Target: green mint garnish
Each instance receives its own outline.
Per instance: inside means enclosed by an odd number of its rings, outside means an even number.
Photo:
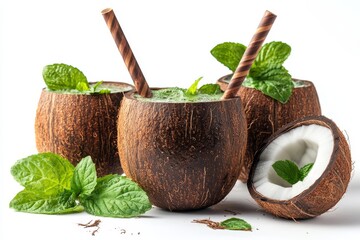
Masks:
[[[285,43],[281,42],[276,42],[274,41],[263,45],[256,58],[254,62],[254,68],[269,68],[273,69],[277,68],[281,68],[286,59],[288,58],[291,52],[291,47]]]
[[[94,215],[110,217],[134,217],[146,212],[152,207],[145,192],[137,185],[129,179],[123,176],[115,175],[108,175],[98,179],[97,184],[92,194],[80,200],[87,212]]]
[[[167,88],[156,90],[154,90],[152,98],[145,99],[135,95],[135,97],[139,97],[142,101],[163,102],[196,102],[211,101],[215,101],[219,100],[222,94],[219,84],[206,84],[198,88],[199,83],[202,77],[200,77],[187,89],[177,87]]]
[[[90,91],[91,93],[95,93],[100,85],[104,82],[102,81],[97,82],[95,85],[94,85],[90,87]]]
[[[95,93],[102,94],[106,94],[111,92],[111,90],[106,88],[101,88],[101,83],[102,85],[103,81],[100,81],[98,82],[92,86],[90,86],[90,93],[93,94],[97,94]]]
[[[18,211],[31,213],[52,214],[63,214],[70,213],[81,212],[85,209],[82,206],[77,204],[75,196],[71,191],[65,190],[61,192],[49,194],[42,191],[30,190],[24,189],[15,196],[10,203],[10,207]]]
[[[94,93],[103,94],[107,94],[111,92],[111,90],[109,89],[102,89]]]
[[[202,78],[201,76],[200,78],[199,78],[196,80],[195,81],[186,91],[185,94],[189,96],[193,96],[197,94],[198,84]]]
[[[89,90],[89,85],[86,76],[78,69],[72,66],[64,64],[54,64],[52,65],[48,65],[44,67],[43,72],[43,78],[47,86],[51,90],[73,90],[84,91]]]
[[[243,85],[247,87],[252,87],[273,98],[285,104],[289,99],[292,93],[294,86],[291,76],[283,65],[283,64],[290,54],[291,50],[291,47],[285,43],[281,42],[276,42],[275,41],[263,45],[257,56]],[[232,43],[226,42],[227,43],[220,44],[216,46],[211,50],[211,54],[220,62],[227,66],[230,70],[234,72],[244,53],[244,45],[236,43]]]
[[[111,91],[108,89],[102,89],[98,90],[100,85],[102,84],[102,81],[98,82],[93,86],[90,86],[88,81],[85,75],[78,69],[72,66],[65,64],[51,64],[53,65],[48,65],[44,67],[42,75],[46,85],[49,90],[56,91],[66,91],[78,93],[97,94],[101,94],[108,93]]]
[[[230,230],[234,230],[251,231],[252,229],[252,228],[250,224],[244,220],[239,218],[237,218],[233,217],[235,218],[230,218],[224,221],[220,222],[220,226],[225,228],[226,229]]]
[[[313,167],[313,163],[311,163],[304,165],[300,170],[301,175],[300,176],[300,181],[303,181],[308,174],[312,168]]]
[[[220,94],[222,93],[219,85],[217,84],[206,84],[202,86],[198,89],[198,93],[200,94],[204,94],[213,95]]]
[[[90,156],[83,158],[77,165],[74,172],[73,176],[71,180],[71,189],[77,196],[81,197],[83,196],[87,196],[91,194],[95,188],[97,184],[97,178],[95,165],[92,160]]]
[[[195,96],[201,94],[213,95],[220,94],[221,92],[220,86],[217,84],[207,84],[203,85],[199,88],[198,89],[198,85],[201,79],[202,81],[202,77],[200,77],[185,91],[185,95],[190,96]]]
[[[272,166],[275,171],[278,175],[280,177],[286,181],[290,184],[293,185],[300,181],[303,181],[310,171],[313,166],[313,163],[311,163],[307,164],[300,169],[298,167],[293,161],[287,160],[280,160],[275,162]]]
[[[228,42],[224,42],[226,43],[219,44],[212,49],[211,53],[219,62],[223,64],[227,67],[234,73],[246,49],[246,46],[242,44],[238,43]]]
[[[65,189],[70,190],[71,184],[71,179],[73,178],[74,166],[67,160],[58,155],[50,153],[41,153],[43,154],[32,155],[18,161],[13,165],[11,169],[11,173],[17,182],[18,182],[28,190],[31,191],[42,191],[45,189],[47,194],[51,194],[61,192]]]
[[[95,165],[90,156],[83,158],[75,168],[69,161],[53,153],[40,153],[17,161],[10,171],[14,177],[25,189],[19,192],[10,202],[10,207],[18,211],[33,213],[48,214],[61,214],[85,211],[92,214],[100,216],[123,217],[133,217],[142,214],[151,209],[151,204],[145,192],[135,183],[125,177],[118,175],[110,175],[97,179]]]

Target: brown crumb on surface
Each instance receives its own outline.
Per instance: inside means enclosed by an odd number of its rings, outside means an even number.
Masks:
[[[206,224],[209,227],[213,229],[226,229],[222,226],[221,226],[219,222],[215,222],[209,219],[203,219],[199,220],[194,220],[191,222],[196,223]]]
[[[96,228],[98,229],[95,229],[92,233],[93,236],[95,236],[95,234],[99,229],[99,227]]]
[[[232,210],[223,210],[226,212],[230,213],[234,215],[237,215],[238,213]]]
[[[93,237],[97,231],[98,231],[100,227],[99,225],[101,221],[102,220],[98,219],[93,222],[93,220],[89,221],[89,222],[84,224],[82,223],[78,223],[79,226],[83,226],[85,228],[95,227],[97,228],[93,231],[92,232]]]

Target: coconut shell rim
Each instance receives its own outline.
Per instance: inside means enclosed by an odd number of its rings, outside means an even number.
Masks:
[[[50,90],[50,91],[46,88],[48,87],[43,87],[41,92],[44,93],[63,95],[67,95],[82,96],[97,96],[106,95],[121,94],[125,94],[129,92],[133,92],[135,89],[135,87],[129,83],[112,81],[103,81],[102,83],[108,84],[106,83],[117,85],[122,85],[124,86],[131,87],[131,89],[123,91],[106,93],[107,94],[97,94],[81,93],[77,93],[59,92]],[[93,84],[97,82],[89,82],[89,84]]]
[[[136,91],[132,91],[124,94],[124,98],[131,100],[148,104],[162,104],[166,105],[171,104],[180,105],[178,104],[189,105],[200,105],[212,103],[216,103],[233,101],[234,99],[238,99],[238,101],[240,101],[243,107],[243,105],[242,101],[239,95],[232,98],[226,99],[222,99],[212,101],[208,101],[190,102],[171,102],[153,101],[143,101],[136,99],[136,98],[132,96],[139,93]],[[151,90],[158,90],[168,88],[166,87],[152,87]]]
[[[308,84],[309,85],[298,87],[294,87],[294,89],[298,89],[304,87],[304,88],[306,87],[310,87],[314,86],[313,82],[309,80],[300,79],[296,78],[292,78],[293,81],[296,82],[304,82]],[[229,82],[225,80],[227,78],[231,76],[232,76],[232,74],[228,74],[226,75],[225,75],[221,77],[217,80],[217,83],[224,84],[229,84]],[[254,88],[250,88],[242,85],[241,87],[242,87],[250,89],[256,89]]]
[[[332,168],[335,163],[336,159],[336,148],[338,148],[340,140],[339,139],[340,136],[337,130],[335,123],[330,119],[324,116],[308,116],[289,123],[285,125],[273,134],[270,138],[265,141],[263,145],[255,155],[253,164],[250,171],[249,180],[247,186],[250,193],[254,198],[253,194],[260,199],[267,202],[272,203],[283,205],[290,203],[302,198],[307,195],[311,193],[328,174]],[[252,178],[253,180],[255,170],[259,162],[259,158],[264,149],[275,139],[279,136],[280,133],[285,133],[291,130],[301,126],[307,126],[313,124],[313,123],[300,124],[310,120],[320,121],[326,123],[323,125],[319,125],[329,128],[331,131],[333,136],[334,144],[330,160],[326,168],[320,176],[315,180],[311,186],[292,198],[285,200],[277,200],[263,195],[257,191],[253,184]]]

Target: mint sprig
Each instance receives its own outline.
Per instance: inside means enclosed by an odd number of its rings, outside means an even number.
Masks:
[[[153,100],[161,102],[189,102],[219,100],[221,92],[220,86],[217,84],[205,84],[198,88],[200,80],[201,82],[202,76],[194,81],[189,88],[182,88],[176,87],[160,89],[153,92],[153,97],[147,100],[153,101]],[[145,101],[148,99],[143,99],[141,100]]]
[[[283,65],[283,64],[291,53],[291,47],[285,43],[281,42],[275,42],[275,41],[263,45],[258,54],[243,85],[247,87],[251,87],[260,91],[264,94],[273,98],[285,104],[290,98],[294,85],[291,76]],[[235,71],[244,53],[246,48],[244,45],[237,43],[232,43],[226,42],[216,46],[211,50],[211,54],[220,62],[229,68],[233,72]]]
[[[40,153],[17,161],[10,171],[14,177],[25,189],[19,192],[10,202],[10,207],[18,211],[33,213],[48,214],[61,214],[85,211],[91,214],[99,216],[122,217],[132,217],[140,215],[151,209],[151,204],[145,192],[135,183],[125,177],[115,174],[97,179],[95,165],[90,156],[83,158],[74,169],[72,165],[69,161],[53,153]]]
[[[195,81],[186,91],[185,94],[188,96],[193,96],[197,94],[197,90],[198,86],[199,83],[202,78],[201,76],[200,78],[199,78],[196,80]]]
[[[54,64],[45,66],[42,73],[44,81],[48,89],[54,91],[66,91],[78,93],[91,94],[103,94],[111,92],[109,89],[102,89],[98,90],[103,81],[97,82],[94,86],[90,86],[88,81],[85,75],[79,69],[67,64],[59,63],[61,64]]]
[[[43,78],[47,86],[51,90],[72,90],[85,91],[90,89],[86,76],[78,69],[72,66],[64,64],[51,64],[53,65],[48,65],[43,68]]]
[[[286,181],[290,184],[293,185],[300,181],[303,181],[313,167],[313,163],[310,163],[303,166],[303,167],[299,169],[297,165],[292,161],[288,160],[277,160],[272,166],[275,171],[279,177],[280,177]]]
[[[184,91],[186,96],[195,96],[199,94],[203,94],[212,95],[220,94],[221,92],[220,86],[217,84],[208,84],[202,85],[199,89],[198,87],[199,83],[202,79],[202,77],[201,77],[194,81],[194,82],[189,88]]]

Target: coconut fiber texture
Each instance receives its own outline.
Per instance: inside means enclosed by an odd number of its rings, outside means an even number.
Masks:
[[[240,166],[245,149],[247,134],[246,121],[240,98],[211,102],[189,103],[173,103],[143,102],[136,100],[127,94],[124,99],[119,115],[118,136],[119,151],[122,165],[126,175],[138,183],[147,193],[152,203],[158,207],[174,211],[191,210],[205,208],[221,201],[230,191],[234,185],[240,172]]]
[[[36,141],[36,145],[39,152],[51,152],[59,154],[68,159],[75,165],[84,157],[90,155],[95,163],[98,175],[101,176],[113,173],[122,174],[117,148],[117,118],[121,101],[123,97],[124,93],[96,94],[89,95],[81,94],[66,94],[51,92],[44,89],[41,94],[36,114],[35,127]],[[122,84],[126,87],[131,86],[127,84]],[[117,85],[122,85],[118,82]]]
[[[247,148],[239,179],[243,182],[247,182],[250,169],[255,155],[265,140],[269,138],[273,133],[286,124],[306,116],[317,116],[321,115],[321,107],[315,87],[312,82],[303,80],[293,80],[296,81],[302,81],[306,85],[303,87],[294,88],[293,92],[289,100],[285,105],[276,100],[263,94],[259,91],[253,88],[241,87],[238,93],[242,100],[244,105],[244,109],[247,120],[248,133]],[[229,75],[217,80],[222,90],[226,89],[228,85],[226,79],[230,79]]]

